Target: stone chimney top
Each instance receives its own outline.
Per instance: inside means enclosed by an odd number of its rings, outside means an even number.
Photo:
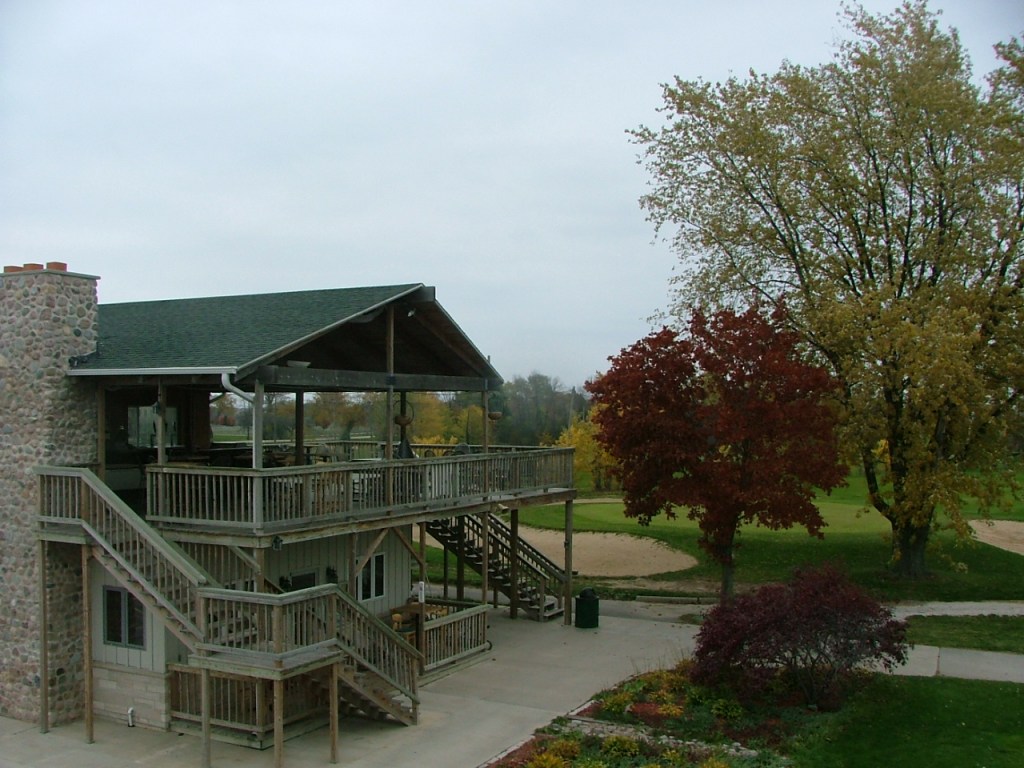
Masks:
[[[93,276],[71,273],[69,272],[67,263],[63,262],[51,261],[44,264],[36,263],[25,263],[22,265],[6,265],[3,269],[3,274],[14,274],[28,272],[42,272],[72,274],[79,277],[85,277],[93,279],[99,279]]]

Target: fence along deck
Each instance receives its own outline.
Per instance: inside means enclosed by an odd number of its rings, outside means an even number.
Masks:
[[[204,530],[257,536],[309,526],[371,520],[391,515],[430,512],[453,514],[463,507],[531,498],[555,492],[573,493],[572,448],[398,460],[362,461],[264,469],[239,469],[153,465],[147,468],[147,519],[159,525],[198,527]]]

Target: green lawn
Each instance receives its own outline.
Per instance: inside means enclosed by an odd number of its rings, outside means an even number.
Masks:
[[[1017,768],[1024,753],[1024,686],[1008,683],[937,678],[909,678],[878,675],[839,712],[828,716],[820,728],[804,737],[791,753],[794,768],[874,768],[878,766],[900,766],[904,768]]]
[[[991,615],[966,617],[944,616],[914,616],[909,619],[908,640],[914,644],[1024,654],[1024,616],[999,616]]]
[[[850,485],[818,501],[827,523],[822,540],[813,538],[800,528],[777,532],[751,526],[741,529],[737,559],[736,583],[738,589],[787,578],[792,568],[802,563],[841,562],[855,580],[883,600],[933,600],[1024,599],[1024,557],[983,544],[958,542],[950,531],[935,536],[928,557],[931,577],[914,583],[892,578],[886,567],[890,552],[888,541],[889,525],[877,512],[865,511],[862,505],[863,495],[854,476]],[[604,531],[649,536],[696,557],[700,565],[685,572],[660,575],[665,580],[693,582],[689,593],[705,592],[720,576],[719,568],[706,557],[697,544],[699,533],[696,523],[681,516],[672,521],[660,517],[645,528],[623,515],[623,504],[617,503],[577,503],[574,508],[574,526],[576,531]],[[564,510],[557,506],[522,509],[519,520],[526,525],[558,529],[563,526]]]

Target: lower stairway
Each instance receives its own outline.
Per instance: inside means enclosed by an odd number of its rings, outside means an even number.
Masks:
[[[125,504],[107,485],[86,468],[62,468],[52,476],[43,475],[48,506],[39,512],[46,525],[78,528],[92,556],[184,645],[189,662],[169,665],[172,719],[193,728],[202,716],[201,677],[207,670],[214,681],[211,705],[216,737],[230,730],[247,736],[267,713],[266,693],[272,681],[283,681],[293,688],[330,688],[330,669],[336,668],[340,711],[410,725],[418,719],[417,679],[422,655],[349,594],[332,584],[281,594],[223,588],[186,550],[165,538]],[[250,573],[243,582],[262,583],[261,574]]]
[[[564,611],[564,594],[565,574],[563,569],[521,538],[514,542],[512,529],[495,514],[489,514],[487,524],[488,554],[484,555],[484,527],[480,518],[474,515],[434,520],[426,524],[427,532],[450,553],[460,559],[482,576],[486,567],[489,586],[496,589],[533,619],[543,621],[562,615]]]

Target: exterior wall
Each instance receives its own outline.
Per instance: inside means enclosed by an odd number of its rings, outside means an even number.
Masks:
[[[94,714],[105,719],[127,724],[129,707],[133,710],[133,724],[166,731],[170,726],[168,678],[164,674],[97,662],[93,667],[94,693]]]
[[[0,715],[31,721],[38,719],[39,685],[50,685],[51,717],[56,723],[79,717],[82,709],[82,650],[80,553],[75,545],[48,544],[46,581],[49,601],[49,681],[40,681],[40,598],[35,517],[38,509],[38,482],[31,469],[38,465],[95,463],[97,459],[96,396],[92,385],[66,376],[72,358],[94,352],[97,338],[96,278],[68,273],[64,265],[50,264],[47,269],[6,270],[0,277],[0,592],[4,597],[0,614]]]
[[[267,551],[267,579],[278,585],[282,576],[291,579],[311,572],[315,574],[315,585],[327,583],[327,567],[333,568],[343,588],[347,586],[350,536],[336,536],[286,546],[279,552]],[[385,615],[393,608],[405,603],[409,597],[412,577],[412,556],[392,532],[378,546],[377,552],[385,552],[385,597],[366,601],[365,605],[376,614]],[[357,558],[362,557],[376,536],[376,531],[355,534]],[[411,526],[406,526],[401,529],[408,540],[411,534]]]
[[[144,629],[145,635],[144,648],[140,649],[108,644],[104,642],[104,587],[120,588],[120,584],[101,564],[93,560],[91,564],[92,596],[92,608],[91,617],[94,661],[131,669],[163,674],[166,670],[167,656],[167,636],[171,634],[166,630],[162,622],[151,611],[147,610]],[[177,658],[170,658],[170,662],[181,661]],[[181,643],[175,643],[176,652]]]

